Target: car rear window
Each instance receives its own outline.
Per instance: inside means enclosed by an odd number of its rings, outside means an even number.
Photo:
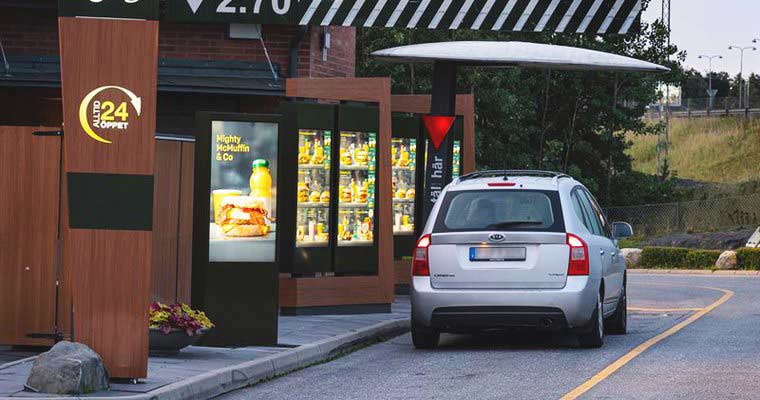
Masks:
[[[443,200],[434,228],[434,232],[489,231],[525,231],[564,232],[564,226],[558,193],[554,191],[528,190],[480,190],[448,192]]]

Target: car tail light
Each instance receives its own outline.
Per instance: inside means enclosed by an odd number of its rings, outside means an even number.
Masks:
[[[431,238],[430,234],[426,234],[419,239],[414,250],[412,274],[414,276],[430,276],[430,272],[428,258],[428,249],[431,242]]]
[[[493,183],[488,183],[488,186],[491,187],[513,187],[517,184],[514,182],[491,182]]]
[[[578,276],[589,275],[589,253],[587,244],[577,236],[569,233],[567,235],[567,243],[570,249],[570,254],[568,268],[568,276]]]

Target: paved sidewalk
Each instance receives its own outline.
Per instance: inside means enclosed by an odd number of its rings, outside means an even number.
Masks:
[[[408,329],[408,321],[410,309],[408,297],[398,296],[391,313],[379,314],[300,316],[281,316],[279,320],[279,347],[214,348],[206,347],[188,347],[175,356],[153,356],[149,358],[148,377],[136,384],[122,383],[111,383],[111,391],[94,393],[83,397],[94,398],[167,399],[205,399],[322,361],[339,354],[347,348],[380,337],[400,333]],[[0,365],[0,397],[24,397],[45,398],[45,395],[22,391],[32,365],[32,360]],[[30,354],[15,354],[7,348],[0,348],[0,360],[4,362],[22,359]]]

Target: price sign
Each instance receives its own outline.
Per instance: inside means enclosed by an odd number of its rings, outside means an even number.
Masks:
[[[201,21],[208,22],[219,22],[223,23],[230,22],[257,23],[292,24],[297,24],[298,8],[306,6],[301,6],[299,0],[169,0],[165,19],[174,21],[187,22]]]
[[[597,34],[623,34],[638,28],[642,7],[642,0],[550,0],[519,0],[309,0],[167,0],[166,20],[179,22],[244,23],[337,26],[417,28],[424,29],[461,29],[497,31],[592,33]],[[577,6],[582,3],[588,6]]]

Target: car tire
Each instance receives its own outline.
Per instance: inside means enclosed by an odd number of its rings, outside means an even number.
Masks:
[[[598,293],[597,296],[595,308],[592,314],[591,322],[589,327],[589,331],[578,335],[578,341],[581,348],[598,348],[603,345],[604,333],[604,322],[601,297]]]
[[[625,285],[621,292],[617,307],[613,315],[604,323],[608,333],[618,335],[626,334],[627,330],[627,297]]]
[[[428,328],[424,328],[417,325],[413,323],[411,328],[412,340],[414,347],[418,349],[432,349],[436,348],[439,342],[440,337],[440,333],[438,331]]]

